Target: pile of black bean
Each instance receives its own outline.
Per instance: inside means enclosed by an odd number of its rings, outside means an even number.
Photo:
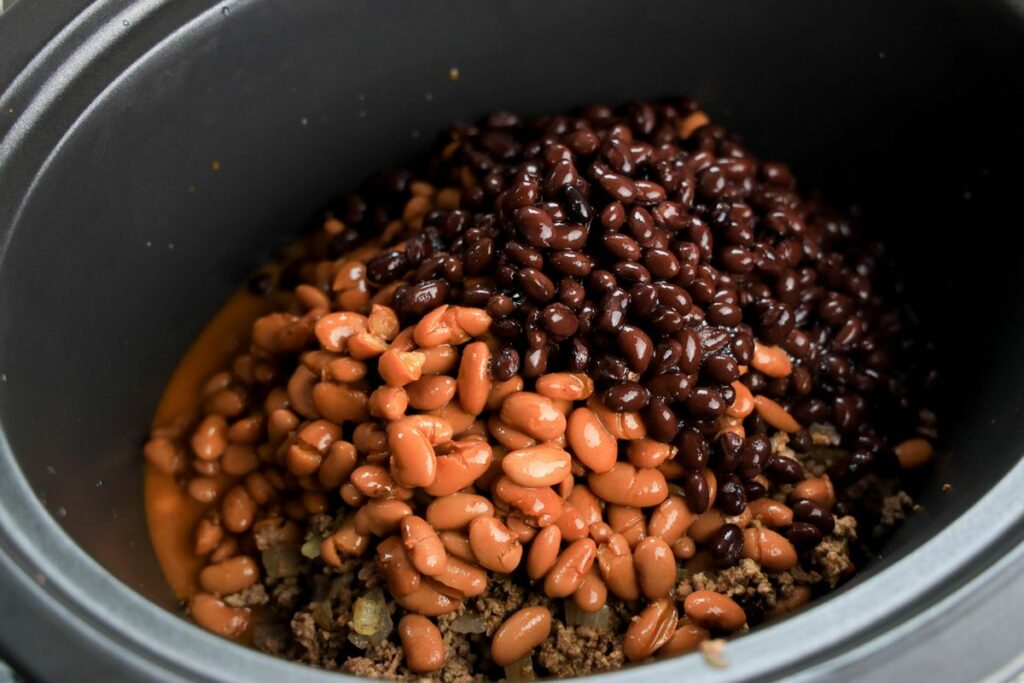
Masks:
[[[798,482],[804,475],[795,459],[771,457],[770,428],[756,411],[744,419],[745,436],[720,430],[720,419],[736,397],[735,381],[783,406],[803,427],[826,422],[836,426],[849,453],[829,470],[833,481],[847,484],[892,458],[892,447],[916,420],[900,359],[909,345],[907,324],[895,302],[880,247],[864,240],[850,220],[797,192],[795,179],[785,164],[760,161],[720,125],[710,122],[693,100],[635,104],[620,108],[594,105],[569,114],[529,121],[513,113],[495,113],[477,124],[454,127],[419,168],[387,173],[334,209],[335,217],[359,230],[340,233],[333,251],[344,254],[358,234],[377,236],[400,217],[415,180],[459,189],[458,208],[433,208],[416,229],[396,232],[390,241],[404,249],[386,249],[367,264],[368,279],[380,287],[402,280],[392,303],[407,324],[445,301],[486,309],[494,319],[492,331],[502,344],[493,357],[492,374],[497,380],[561,371],[589,373],[606,405],[614,411],[640,411],[651,437],[679,446],[679,462],[693,474],[706,465],[720,474],[718,505],[733,515],[764,492],[759,473],[778,483]],[[783,349],[792,361],[792,371],[784,377],[769,377],[750,366],[756,343]],[[789,446],[800,452],[811,448],[811,436],[803,428],[790,436]]]

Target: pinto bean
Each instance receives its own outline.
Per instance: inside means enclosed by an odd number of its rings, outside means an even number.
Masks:
[[[509,617],[496,631],[491,644],[491,652],[494,662],[500,666],[506,666],[526,656],[550,635],[552,619],[550,612],[545,607],[535,606],[521,609]]]
[[[566,597],[578,589],[584,577],[592,565],[596,556],[596,545],[592,539],[584,538],[571,543],[559,556],[545,577],[544,586],[545,594],[552,598]]]
[[[670,599],[664,598],[651,603],[629,623],[623,643],[623,652],[630,661],[640,661],[647,658],[664,645],[669,642],[675,632],[678,618],[678,613],[674,604]]]
[[[391,463],[392,475],[400,485],[410,487],[426,487],[432,484],[437,474],[437,460],[434,450],[436,444],[449,440],[453,435],[451,425],[442,419],[427,415],[413,415],[391,422],[388,426],[388,441],[391,451]]]
[[[623,462],[616,462],[611,469],[603,473],[591,473],[588,477],[588,483],[592,491],[604,500],[614,504],[635,507],[651,507],[659,504],[668,497],[668,487],[664,476],[658,469],[638,468],[631,464]]]
[[[512,481],[523,486],[538,487],[556,485],[570,475],[571,456],[565,450],[549,444],[541,444],[511,451],[501,461],[502,470]]]
[[[481,517],[490,517],[494,515],[494,508],[490,500],[483,496],[467,493],[455,493],[436,498],[429,504],[426,510],[426,521],[436,530],[457,530],[467,528],[474,519]]]
[[[425,617],[415,614],[407,614],[399,621],[398,630],[407,665],[412,672],[419,674],[430,674],[442,668],[445,662],[445,649],[439,629]]]
[[[450,444],[448,452],[437,457],[437,475],[433,483],[425,487],[425,491],[432,496],[439,497],[458,492],[477,481],[487,470],[492,460],[493,454],[492,447],[485,441],[477,437],[470,436],[461,439]]]
[[[189,612],[198,624],[204,628],[220,636],[232,639],[237,639],[248,629],[250,618],[250,610],[246,608],[237,608],[231,607],[212,595],[205,593],[196,593],[189,602]]]
[[[414,515],[410,515],[402,519],[400,527],[404,546],[412,564],[420,573],[429,576],[435,576],[444,570],[447,560],[445,548],[435,529],[423,518]]]
[[[563,500],[549,487],[525,487],[517,484],[507,477],[501,476],[495,484],[493,491],[496,498],[507,505],[517,510],[526,517],[535,519],[538,525],[542,527],[556,523],[562,512]]]
[[[520,430],[541,441],[553,440],[564,434],[566,427],[566,418],[550,399],[535,393],[522,391],[508,396],[502,404],[500,415],[502,420],[513,427]]]
[[[526,565],[527,575],[533,580],[538,580],[544,576],[554,564],[558,556],[561,542],[561,531],[557,526],[551,525],[540,530],[531,543],[527,556]]]
[[[588,408],[581,407],[574,410],[568,418],[566,436],[570,447],[577,458],[593,472],[601,473],[609,471],[617,460],[618,453],[617,442],[594,412]]]
[[[473,342],[464,347],[457,380],[459,400],[462,407],[468,414],[477,415],[484,411],[490,390],[491,381],[490,376],[490,351],[484,342]]]
[[[519,564],[523,555],[523,547],[515,535],[499,520],[491,516],[485,516],[474,519],[469,526],[469,540],[474,555],[482,566],[493,571],[501,573],[511,573]]]
[[[697,625],[713,630],[734,631],[746,624],[746,616],[742,608],[730,598],[720,593],[709,590],[699,590],[688,595],[684,601],[684,609],[688,618]]]

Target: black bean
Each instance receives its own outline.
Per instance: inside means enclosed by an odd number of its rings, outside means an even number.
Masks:
[[[715,440],[715,469],[724,472],[730,472],[739,467],[741,461],[744,439],[734,432],[724,432]]]
[[[810,500],[802,499],[796,501],[792,506],[795,520],[812,524],[818,528],[822,533],[826,535],[832,532],[835,526],[835,521],[831,512],[825,508]]]
[[[796,483],[800,481],[804,478],[804,472],[802,466],[794,459],[778,454],[772,454],[768,459],[763,469],[764,474],[772,481],[780,483]]]
[[[575,186],[569,185],[563,188],[563,192],[568,213],[570,219],[577,222],[585,224],[589,224],[593,217],[593,210],[584,195]]]
[[[709,550],[717,565],[724,568],[736,564],[742,555],[744,539],[743,531],[736,524],[725,524],[716,531],[709,542]]]
[[[583,253],[578,251],[566,249],[554,252],[547,257],[547,262],[558,272],[571,277],[578,278],[582,278],[588,275],[593,268],[593,261],[590,257]]]
[[[404,290],[398,303],[401,313],[408,316],[421,316],[445,302],[449,292],[449,284],[443,280],[431,280],[411,285]]]
[[[684,487],[684,495],[688,506],[692,512],[699,514],[707,510],[709,503],[709,499],[710,491],[706,480],[700,470],[691,470],[686,476]]]
[[[389,284],[400,278],[408,269],[409,265],[404,253],[396,251],[387,251],[379,254],[367,262],[367,278],[372,282],[379,285]]]
[[[522,372],[525,377],[534,378],[546,373],[549,353],[547,346],[542,346],[544,347],[529,349],[523,357],[522,366]]]
[[[706,358],[704,364],[704,369],[709,379],[718,384],[728,384],[738,379],[740,375],[738,363],[728,356],[713,355]]]
[[[545,326],[550,333],[559,337],[569,337],[575,334],[578,328],[578,318],[568,307],[560,303],[553,303],[544,308],[542,315]]]
[[[646,371],[652,359],[654,348],[652,340],[641,328],[631,325],[623,325],[619,329],[616,339],[618,348],[634,372],[642,373]]]
[[[533,268],[524,268],[519,275],[519,280],[523,290],[529,297],[538,302],[546,302],[553,298],[556,291],[555,286],[551,279],[542,272]]]
[[[694,415],[701,418],[716,417],[724,413],[726,409],[726,404],[719,390],[711,387],[698,387],[692,391],[690,395],[686,400],[687,409]]]
[[[716,498],[716,506],[724,513],[728,515],[737,515],[743,512],[746,506],[746,493],[743,485],[739,478],[733,475],[731,475],[719,483],[718,492]]]
[[[650,396],[650,392],[646,387],[634,382],[622,382],[611,387],[604,392],[603,397],[604,404],[616,412],[633,412],[638,411],[647,406]]]
[[[804,522],[794,522],[789,528],[786,534],[787,539],[796,546],[800,548],[812,547],[818,545],[821,541],[823,537],[822,533],[817,527],[812,524]]]
[[[502,381],[506,381],[510,379],[518,373],[520,364],[520,359],[519,354],[511,345],[503,345],[492,358],[491,363],[491,371],[496,380]]]
[[[679,429],[679,419],[663,397],[653,397],[649,402],[647,406],[643,411],[643,418],[649,436],[657,441],[670,442],[676,437]]]
[[[691,471],[697,471],[706,466],[710,455],[710,449],[704,436],[692,429],[683,429],[679,434],[676,440],[676,444],[679,449],[678,456],[682,464]]]
[[[498,318],[510,315],[515,311],[516,305],[514,301],[511,297],[504,295],[495,295],[488,298],[486,309],[488,313],[493,318]]]
[[[740,476],[745,479],[751,479],[760,474],[771,456],[772,447],[769,438],[762,434],[757,434],[749,437],[745,440],[741,452],[739,471]]]
[[[620,329],[625,322],[630,300],[630,296],[623,290],[616,287],[606,292],[601,302],[600,311],[597,321],[598,328],[604,331],[609,332]]]

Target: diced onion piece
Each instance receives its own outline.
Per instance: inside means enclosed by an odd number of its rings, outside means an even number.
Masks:
[[[274,545],[262,551],[262,561],[268,578],[278,578],[296,576],[300,573],[300,566],[301,558],[297,548],[289,545]]]
[[[564,602],[565,608],[566,620],[569,625],[578,626],[583,626],[599,630],[607,629],[610,624],[610,618],[611,612],[607,604],[595,612],[589,613],[582,610],[572,600],[568,600]]]
[[[522,681],[532,681],[536,680],[536,675],[532,663],[532,658],[529,654],[504,667],[506,678],[509,683],[516,683]]]

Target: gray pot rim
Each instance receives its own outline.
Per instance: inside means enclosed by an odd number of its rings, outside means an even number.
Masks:
[[[871,674],[873,658],[901,650],[919,634],[936,630],[956,606],[980,597],[997,576],[1017,575],[1024,552],[1024,462],[1019,462],[997,485],[945,529],[893,564],[848,585],[813,607],[728,643],[726,669],[712,669],[696,654],[600,676],[602,680],[628,681],[673,679],[735,681],[786,677],[790,680],[850,680]],[[55,655],[66,637],[86,644],[97,658],[111,657],[132,673],[132,680],[291,680],[316,681],[361,680],[292,663],[220,640],[143,598],[100,566],[70,539],[40,503],[20,470],[3,432],[0,420],[0,555],[0,573],[9,594],[17,593],[20,609],[0,620],[0,649],[29,672],[43,671],[32,660]],[[202,0],[144,0],[133,3],[104,0],[84,4],[75,0],[37,0],[17,4],[0,18],[0,41],[13,57],[0,74],[0,214],[0,267],[22,206],[67,134],[117,83],[159,49],[171,45],[216,20],[223,7],[245,3]],[[41,636],[34,652],[11,650],[29,633]],[[45,622],[59,621],[64,627],[60,633],[39,630]],[[992,675],[1002,678],[1020,662]],[[67,93],[92,93],[94,98],[71,96]],[[954,658],[949,679],[957,678]]]

